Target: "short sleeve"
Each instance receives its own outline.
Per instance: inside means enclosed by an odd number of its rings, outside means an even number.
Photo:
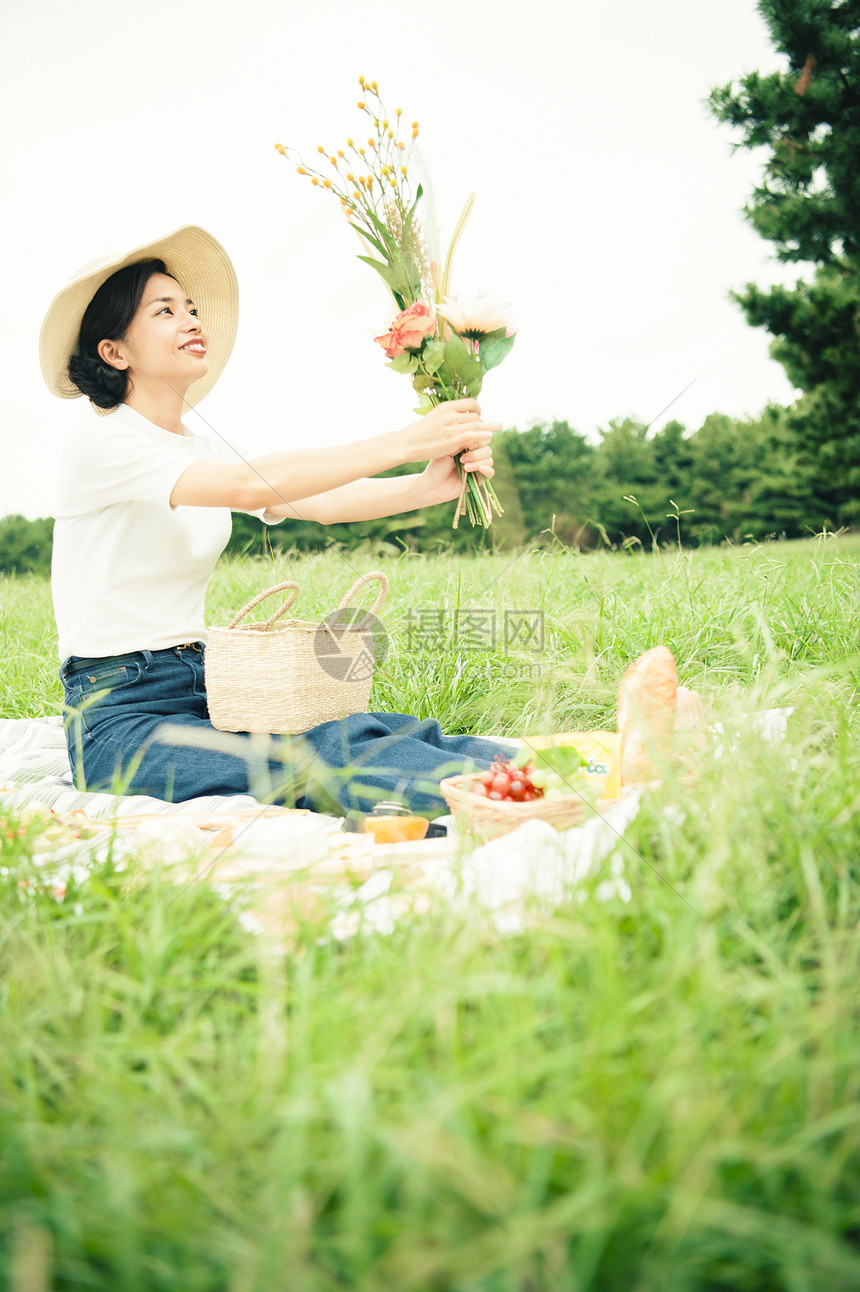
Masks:
[[[159,443],[143,432],[113,424],[102,426],[89,423],[72,434],[62,459],[56,514],[58,518],[86,514],[117,503],[138,502],[169,506],[170,496],[178,479],[194,459],[182,447]]]
[[[209,432],[196,438],[200,444],[201,454],[211,460],[233,465],[243,463],[247,464],[247,460],[241,452],[216,432]],[[272,525],[280,523],[283,517],[272,515],[268,508],[249,510],[234,508],[233,510],[258,518],[267,525]]]

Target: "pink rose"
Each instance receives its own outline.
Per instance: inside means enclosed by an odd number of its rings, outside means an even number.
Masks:
[[[395,358],[405,350],[418,350],[424,339],[435,332],[436,318],[432,309],[424,301],[417,301],[399,313],[390,326],[390,331],[386,334],[373,339],[384,347],[387,357]]]

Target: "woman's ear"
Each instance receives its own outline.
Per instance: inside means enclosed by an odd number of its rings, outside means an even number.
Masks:
[[[128,360],[122,353],[113,340],[102,340],[97,347],[97,352],[104,362],[120,371],[124,370],[128,368]]]

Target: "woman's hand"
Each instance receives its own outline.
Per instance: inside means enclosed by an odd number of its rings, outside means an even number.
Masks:
[[[461,481],[456,458],[452,455],[431,460],[425,469],[417,478],[423,501],[418,506],[438,504],[454,500],[460,495]],[[488,446],[465,453],[461,459],[464,467],[470,473],[477,472],[490,479],[495,473],[493,462],[492,448]]]
[[[475,399],[460,399],[442,403],[418,421],[407,426],[404,432],[404,463],[454,457],[464,450],[486,449],[491,443],[492,435],[501,429],[501,423],[483,423],[480,408]]]

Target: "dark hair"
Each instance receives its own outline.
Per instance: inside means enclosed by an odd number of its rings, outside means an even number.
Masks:
[[[74,385],[99,408],[112,409],[119,405],[126,396],[129,380],[127,371],[117,369],[104,361],[96,349],[103,339],[124,340],[129,326],[140,304],[148,280],[155,273],[169,273],[162,259],[141,260],[116,271],[96,292],[83,315],[76,350],[70,358],[68,368],[70,378]]]

